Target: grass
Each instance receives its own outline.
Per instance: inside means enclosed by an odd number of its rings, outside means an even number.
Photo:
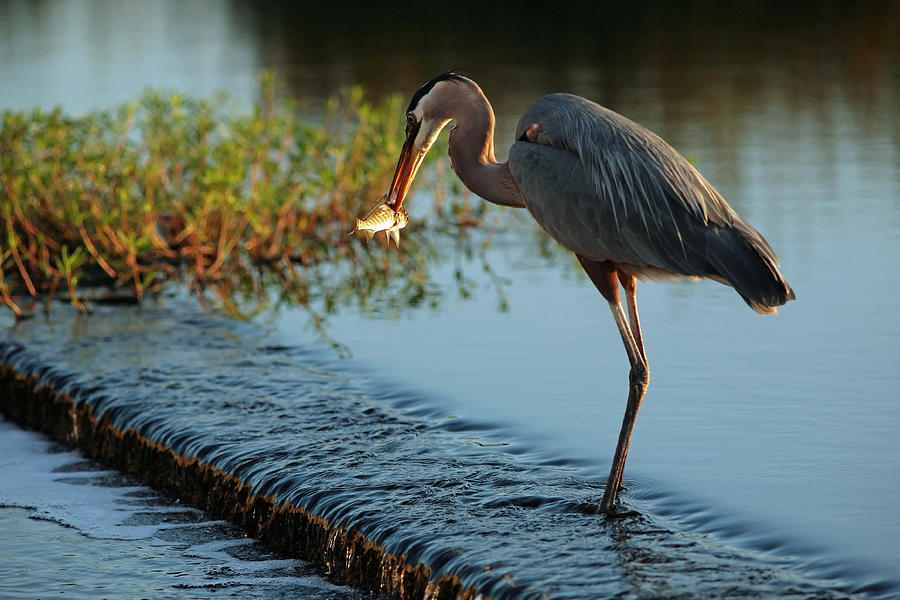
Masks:
[[[300,116],[294,103],[278,100],[272,75],[261,74],[259,99],[248,113],[235,110],[227,98],[193,99],[171,92],[152,91],[122,106],[73,118],[60,111],[3,112],[0,122],[0,302],[22,318],[62,294],[81,311],[91,309],[81,289],[101,287],[107,291],[93,300],[138,301],[170,281],[180,281],[202,296],[214,292],[230,310],[240,312],[269,305],[274,287],[278,298],[309,306],[311,296],[323,298],[326,310],[348,292],[363,303],[377,291],[392,287],[392,294],[404,302],[423,302],[429,295],[426,264],[434,254],[426,235],[405,235],[403,252],[389,251],[382,243],[365,246],[347,235],[355,218],[388,188],[403,139],[402,103],[398,96],[374,105],[357,88],[327,101],[324,117],[313,122]],[[465,201],[437,202],[428,222],[436,228],[471,223],[474,212]]]

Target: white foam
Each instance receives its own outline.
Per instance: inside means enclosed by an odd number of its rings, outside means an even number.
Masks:
[[[189,556],[217,560],[223,563],[231,563],[236,559],[225,551],[233,547],[250,544],[253,540],[245,539],[218,540],[192,546],[185,554]],[[239,564],[227,564],[237,573],[248,573],[261,572],[279,569],[297,568],[305,565],[302,561],[291,559],[275,559],[271,560],[243,561]]]
[[[346,590],[345,588],[332,584],[316,576],[286,577],[243,577],[231,577],[217,578],[215,587],[257,586],[280,586],[313,587],[319,589],[331,591]],[[179,586],[183,588],[206,588],[210,587],[209,583],[179,582]]]

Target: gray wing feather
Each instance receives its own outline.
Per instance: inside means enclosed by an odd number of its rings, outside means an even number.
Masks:
[[[542,126],[535,142],[517,141],[510,149],[509,167],[528,208],[540,225],[563,246],[584,257],[658,269],[686,276],[720,276],[736,287],[748,302],[782,304],[793,294],[778,272],[775,253],[759,233],[744,221],[684,158],[652,132],[618,114],[582,98],[565,94],[552,94],[541,99],[528,110],[517,127],[516,138],[521,139],[526,128],[536,122]]]

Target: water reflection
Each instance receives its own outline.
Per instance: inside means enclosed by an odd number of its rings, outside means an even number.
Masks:
[[[329,333],[329,322],[345,311],[375,319],[397,320],[409,312],[422,311],[436,312],[453,298],[467,299],[479,288],[489,287],[496,296],[496,305],[501,312],[508,310],[509,303],[503,287],[512,280],[492,267],[489,250],[496,239],[509,237],[511,223],[517,223],[522,230],[537,233],[536,227],[524,220],[512,218],[468,195],[444,205],[439,199],[447,194],[436,186],[446,186],[446,177],[425,177],[425,187],[433,192],[427,199],[420,194],[421,202],[414,213],[418,216],[405,232],[401,250],[387,243],[382,232],[367,244],[358,239],[350,240],[345,251],[334,253],[329,259],[298,262],[275,262],[250,269],[223,270],[216,281],[208,283],[201,297],[209,301],[208,307],[221,309],[230,316],[245,319],[257,318],[275,323],[284,310],[302,310],[309,318],[303,329],[311,330],[344,356],[351,356],[352,350]],[[560,255],[548,250],[542,256],[546,264]],[[472,272],[487,274],[488,282],[479,281]]]

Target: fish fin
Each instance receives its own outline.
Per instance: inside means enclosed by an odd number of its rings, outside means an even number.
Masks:
[[[376,233],[370,230],[365,230],[364,233],[366,240],[367,243],[371,241],[373,238],[375,234]]]
[[[399,248],[400,240],[400,234],[398,229],[394,229],[389,231],[389,235],[391,239],[395,242],[396,247]]]

